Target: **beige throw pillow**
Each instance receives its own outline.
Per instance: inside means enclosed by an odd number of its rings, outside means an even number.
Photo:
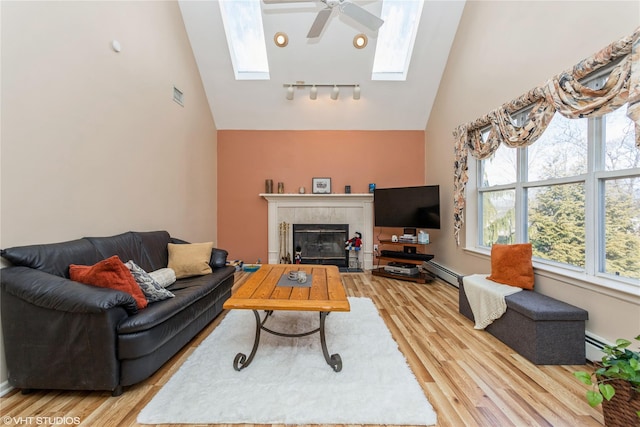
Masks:
[[[168,267],[174,270],[177,279],[194,276],[213,273],[209,263],[213,246],[213,242],[208,242],[204,243],[178,244],[168,243],[168,257],[169,255]]]
[[[174,270],[169,268],[162,268],[148,273],[161,287],[165,288],[173,284],[176,280],[176,275]]]

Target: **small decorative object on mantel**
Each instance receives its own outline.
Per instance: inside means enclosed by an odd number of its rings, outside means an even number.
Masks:
[[[283,194],[284,192],[284,183],[282,182],[278,182],[278,192],[279,194]]]
[[[374,193],[376,186],[376,184],[374,183],[370,183],[369,186],[369,193]]]
[[[351,186],[349,185],[345,185],[345,194],[350,194],[351,192]]]
[[[299,193],[301,194],[305,194],[306,190],[304,186],[300,186],[302,187],[299,187]]]
[[[265,182],[265,193],[273,193],[273,180],[271,179],[266,179]]]
[[[331,178],[312,178],[312,192],[315,194],[331,194]]]

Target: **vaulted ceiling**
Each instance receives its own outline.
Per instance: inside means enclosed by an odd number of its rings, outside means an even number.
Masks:
[[[325,5],[317,0],[307,2],[272,5],[261,3],[263,21],[270,73],[270,80],[236,80],[234,73],[219,6],[216,1],[183,1],[179,2],[187,33],[194,53],[217,129],[283,130],[424,130],[432,107],[464,6],[465,1],[425,1],[406,81],[375,81],[370,79],[377,35],[346,16],[335,13],[319,38],[307,40],[306,36],[318,12]],[[361,99],[353,100],[350,90],[343,90],[337,100],[330,99],[329,88],[319,88],[317,100],[309,100],[309,89],[295,89],[294,100],[287,100],[285,84],[294,83],[299,81],[311,84],[359,84],[361,88]],[[372,13],[379,16],[382,5],[382,0],[355,2]],[[364,49],[354,49],[353,38],[357,33],[365,33],[370,41]],[[285,32],[289,38],[288,46],[280,48],[274,44],[273,38],[276,32]]]

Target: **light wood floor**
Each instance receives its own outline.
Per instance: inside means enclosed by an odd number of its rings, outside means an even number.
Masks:
[[[439,426],[602,426],[603,418],[600,410],[590,408],[584,399],[585,387],[571,373],[585,366],[535,366],[484,331],[474,330],[471,322],[458,313],[457,289],[438,280],[425,285],[372,276],[367,273],[349,273],[342,276],[349,296],[370,297],[376,305],[437,413]],[[0,399],[0,424],[9,416],[20,422],[3,425],[36,425],[34,420],[29,423],[25,417],[77,417],[81,426],[138,426],[136,416],[200,343],[222,320],[224,312],[155,375],[140,384],[126,388],[124,395],[112,398],[109,392],[81,392],[41,391],[26,395],[14,390]],[[249,273],[238,273],[235,287],[239,286]]]

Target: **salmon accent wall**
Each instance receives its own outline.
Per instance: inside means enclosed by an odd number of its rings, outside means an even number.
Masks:
[[[351,193],[367,193],[369,183],[376,183],[377,188],[419,185],[424,185],[425,167],[425,136],[423,131],[250,131],[218,130],[218,247],[229,250],[229,259],[240,259],[248,263],[267,262],[267,201],[258,195],[265,192],[265,179],[272,179],[277,193],[277,182],[284,182],[284,193],[297,193],[300,186],[305,187],[307,193],[311,193],[312,177],[331,177],[332,193],[344,193],[344,185],[351,185]]]

